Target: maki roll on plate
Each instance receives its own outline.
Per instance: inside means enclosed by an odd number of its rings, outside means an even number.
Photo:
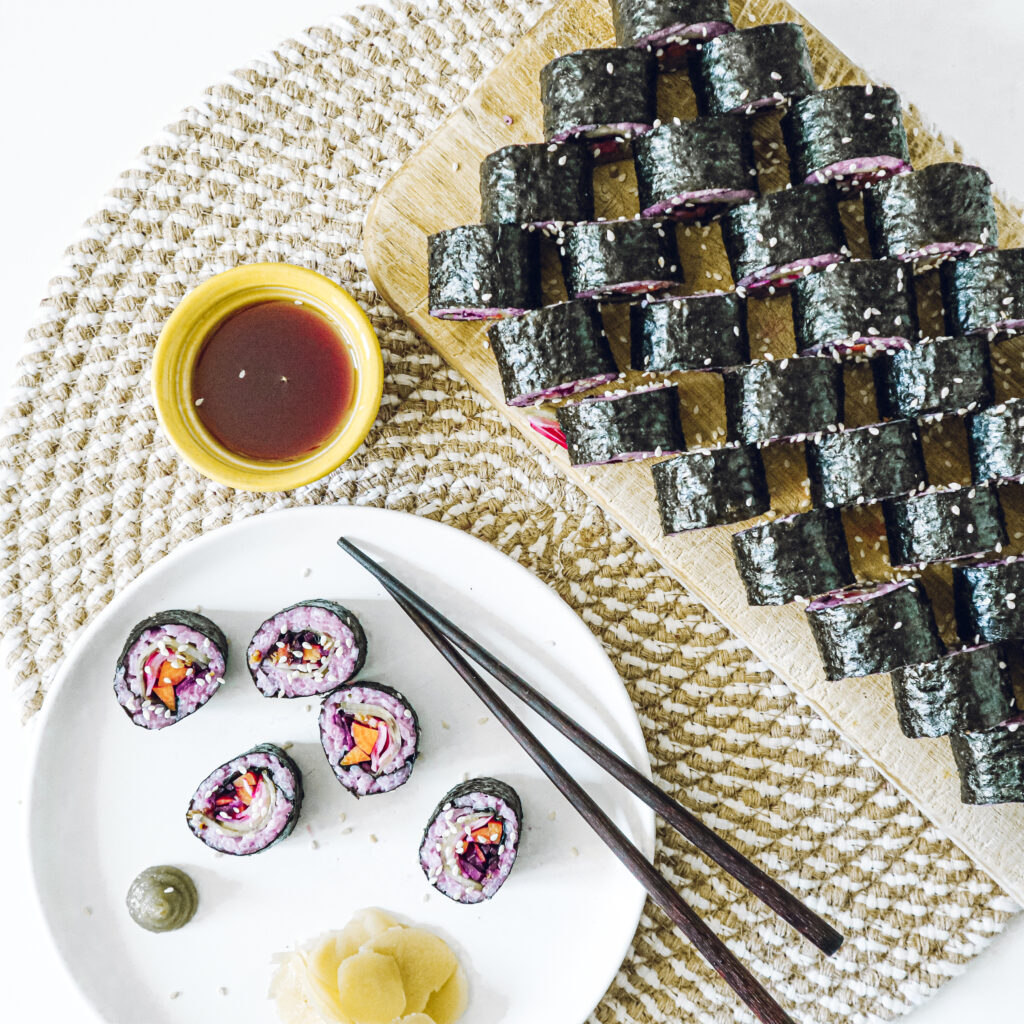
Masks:
[[[943,266],[941,278],[948,330],[957,334],[982,334],[992,340],[1013,336],[1024,329],[1024,249],[1006,249],[980,253]]]
[[[939,658],[943,651],[930,603],[921,586],[914,581],[883,583],[873,587],[853,587],[817,598],[806,607],[806,614],[829,680],[866,676],[890,671],[901,666],[914,665]]]
[[[746,590],[748,603],[756,606],[779,605],[839,590],[855,582],[841,516],[837,511],[817,509],[807,513],[790,515],[748,528],[733,534],[731,541],[737,568]]]
[[[1012,720],[993,728],[974,732],[956,732],[951,735],[951,745],[961,782],[961,799],[964,804],[981,805],[1024,802],[1024,734],[1019,716],[1015,716]]]
[[[998,235],[990,178],[983,168],[951,162],[937,164],[881,181],[865,192],[865,218],[872,251],[877,258],[893,257],[903,261],[926,260],[917,269],[924,269],[946,258],[973,254],[996,246]]]
[[[895,174],[910,170],[911,166],[899,95],[892,89],[870,85],[837,87],[810,94],[794,102],[781,124],[790,159],[793,184],[823,184],[833,181],[841,190],[859,188]]]
[[[484,223],[507,223],[545,227],[580,221],[589,221],[594,219],[594,199],[591,156],[583,144],[569,143],[544,143],[506,146],[487,156],[480,166],[481,218]]]
[[[543,307],[519,317],[497,321],[488,330],[488,338],[496,358],[506,401],[511,406],[523,406],[551,399],[565,397],[615,379],[618,372],[596,303],[586,300],[576,300]]]
[[[1024,399],[1010,399],[995,406],[972,414],[966,418],[967,436],[972,478],[975,483],[991,480],[1013,481],[1018,482],[1024,480]]]
[[[362,668],[366,655],[366,636],[358,619],[351,611],[332,601],[317,598],[287,607],[264,621],[254,633],[247,652],[247,664],[254,683],[265,697],[306,697],[330,692],[350,679]]]
[[[443,797],[431,815],[424,832],[419,851],[420,865],[430,884],[447,897],[461,904],[480,903],[493,897],[506,880],[515,862],[522,830],[523,814],[520,798],[512,787],[497,779],[483,777],[469,780],[454,787]]]
[[[224,682],[228,645],[222,630],[206,616],[187,610],[175,609],[158,613],[135,624],[118,657],[114,680],[114,692],[119,703],[133,723],[143,728],[154,730],[172,725],[198,710],[217,692]]]
[[[319,719],[321,744],[330,765],[340,783],[357,797],[393,791],[409,780],[417,756],[420,734],[417,716],[413,708],[401,693],[383,684],[367,682],[341,687],[329,695],[322,703]]]
[[[284,839],[291,833],[299,816],[303,795],[301,772],[295,762],[280,748],[273,744],[263,743],[219,766],[200,784],[192,798],[186,816],[187,823],[193,834],[213,850],[236,856],[245,856],[261,852]]]
[[[745,301],[733,292],[684,297],[645,300],[630,307],[631,365],[634,370],[655,373],[694,370],[712,370],[743,364],[751,360]]]
[[[1024,559],[1019,556],[1000,560],[953,567],[954,601],[958,631],[962,640],[970,644],[1024,639],[1024,601],[1019,601],[1024,595]]]
[[[666,62],[678,57],[692,41],[704,41],[734,30],[729,0],[612,0],[611,4],[616,40],[619,46],[647,48]]]
[[[535,234],[517,224],[483,224],[456,227],[428,237],[429,265],[429,310],[431,316],[442,319],[463,320],[489,319],[517,315],[541,305],[538,240]]]
[[[558,423],[565,437],[571,463],[577,466],[633,461],[664,454],[675,454],[686,448],[680,419],[678,387],[671,385],[644,389],[629,393],[602,395],[565,404],[555,411]]]

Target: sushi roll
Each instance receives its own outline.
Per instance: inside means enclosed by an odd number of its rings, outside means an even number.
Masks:
[[[907,346],[918,338],[917,302],[912,274],[896,260],[854,260],[830,265],[825,272],[808,274],[795,281],[792,288],[793,317],[797,351],[803,354],[826,353],[871,353]]]
[[[770,510],[770,498],[763,464],[759,450],[755,446],[728,445],[719,448],[690,452],[654,465],[652,469],[663,531],[666,535],[746,521]]]
[[[793,184],[823,184],[832,182],[842,190],[858,188],[911,169],[907,137],[903,122],[899,95],[893,89],[869,85],[843,86],[822,90],[795,101],[781,124],[789,156]]]
[[[653,373],[695,370],[712,370],[743,364],[751,360],[745,301],[734,293],[715,293],[708,295],[645,300],[632,305],[630,311],[631,365],[634,370]]]
[[[897,668],[892,671],[892,685],[898,718],[903,734],[910,738],[939,737],[956,732],[982,730],[996,726],[1012,716],[1015,711],[1013,684],[1005,654],[1000,645],[983,645],[953,651],[939,659],[922,664]]]
[[[538,240],[536,235],[518,224],[483,224],[456,227],[428,237],[429,263],[429,310],[431,316],[442,319],[459,320],[490,319],[520,314],[541,305]]]
[[[820,597],[806,606],[806,615],[829,680],[866,676],[890,671],[901,666],[914,665],[940,658],[943,651],[930,602],[918,582],[885,582],[868,588],[857,586]]]
[[[734,30],[729,0],[612,0],[611,4],[616,40],[619,46],[644,48],[653,51],[663,62],[674,63],[692,41],[705,41]]]
[[[771,442],[797,440],[807,435],[838,427],[843,417],[844,399],[843,372],[842,365],[832,359],[809,357],[757,361],[747,365],[726,370],[723,375],[728,440],[751,444],[767,444]]]
[[[129,635],[118,658],[114,680],[114,692],[119,703],[133,723],[143,728],[154,730],[172,725],[199,709],[216,693],[224,682],[228,645],[222,630],[208,618],[196,612],[177,609],[158,613],[136,624]]]
[[[319,725],[321,744],[330,765],[340,783],[357,797],[393,791],[407,782],[412,772],[417,754],[420,735],[418,719],[414,709],[401,693],[383,684],[367,682],[341,687],[326,697],[321,706]]]
[[[952,752],[960,775],[962,803],[970,805],[982,805],[1024,802],[1024,730],[1016,717],[1010,722],[993,728],[975,732],[958,732],[951,735]]]
[[[264,621],[254,633],[247,650],[247,664],[254,683],[264,697],[307,697],[331,692],[357,674],[365,662],[367,645],[365,633],[357,617],[341,605],[325,599],[316,599],[289,606]]]
[[[750,291],[787,286],[806,274],[842,261],[849,255],[834,196],[827,190],[806,186],[778,191],[733,207],[721,219],[723,239],[736,288]]]
[[[657,118],[656,99],[657,59],[646,50],[632,48],[599,48],[581,50],[557,57],[542,68],[540,79],[545,138],[554,143],[577,137],[586,139],[595,158],[612,156],[621,150],[623,143],[650,130]]]
[[[1003,403],[967,416],[966,425],[972,479],[976,484],[988,480],[1024,482],[1024,399],[1009,399]]]
[[[992,341],[1011,336],[1024,330],[1024,249],[1006,249],[980,253],[943,266],[941,278],[948,330],[957,334],[983,334]]]
[[[969,644],[1024,639],[1024,600],[1018,600],[1024,597],[1024,558],[1019,556],[995,561],[956,566],[953,570],[953,588],[957,627],[961,639]]]
[[[967,412],[988,407],[994,401],[994,387],[988,345],[983,338],[961,336],[925,340],[910,347],[886,353],[872,364],[879,410],[883,416],[909,418],[945,412]]]
[[[870,503],[923,490],[927,487],[927,476],[918,425],[912,420],[895,420],[889,422],[825,434],[808,441],[805,450],[812,499],[815,505],[831,508]]]
[[[686,449],[680,417],[678,387],[671,385],[644,389],[624,394],[610,394],[583,399],[560,406],[556,411],[558,423],[565,437],[571,463],[576,466],[632,461],[664,454],[675,454]]]
[[[264,851],[289,836],[298,820],[303,796],[302,778],[300,768],[282,749],[271,743],[262,743],[218,767],[199,785],[190,802],[186,817],[187,824],[193,834],[213,850],[236,856],[246,856]]]
[[[663,124],[636,140],[633,147],[640,206],[643,217],[668,216],[693,219],[754,197],[758,194],[758,181],[750,132],[744,119],[733,116]]]
[[[703,116],[739,112],[750,114],[760,110],[788,105],[792,100],[816,92],[816,86],[806,39],[802,28],[794,23],[778,23],[759,26],[719,36],[702,45],[692,76],[699,111]]]
[[[985,484],[976,486],[954,485],[934,488],[914,496],[883,502],[883,508],[891,564],[895,567],[907,567],[954,561],[994,551],[999,553],[1008,540],[1003,514],[995,488]]]
[[[621,220],[578,224],[567,228],[558,239],[568,294],[576,298],[614,298],[660,291],[683,284],[683,272],[675,235],[671,226],[648,220]]]
[[[497,321],[488,328],[488,338],[497,362],[506,401],[510,406],[522,406],[571,395],[615,379],[618,372],[596,303],[584,299],[547,306],[519,317]]]
[[[594,198],[591,157],[586,145],[569,142],[514,145],[504,147],[486,157],[480,167],[481,218],[484,223],[506,223],[544,227],[594,219]]]
[[[507,879],[516,859],[523,823],[523,813],[520,798],[513,788],[500,780],[484,777],[467,780],[452,788],[441,800],[431,815],[424,832],[419,851],[420,866],[431,885],[450,899],[463,904],[476,904],[492,898]]]
[[[930,259],[916,268],[924,269],[946,258],[973,254],[996,246],[998,235],[990,178],[982,168],[951,162],[932,165],[908,174],[901,174],[880,182],[865,192],[865,218],[872,251],[877,258],[893,257],[905,261]]]
[[[839,590],[855,583],[841,517],[837,511],[817,509],[803,514],[790,515],[734,533],[731,541],[737,569],[746,589],[748,603],[756,606],[779,605]]]

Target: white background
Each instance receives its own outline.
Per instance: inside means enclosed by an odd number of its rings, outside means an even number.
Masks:
[[[0,94],[3,98],[3,143],[0,152],[0,193],[4,213],[0,241],[0,381],[10,380],[22,339],[64,249],[119,172],[153,136],[208,85],[303,28],[356,6],[349,0],[183,0],[158,4],[148,0],[28,0],[0,0]],[[1024,3],[1012,0],[790,0],[856,61],[895,87],[965,146],[968,157],[986,166],[1000,187],[1024,199],[1024,80],[1018,71],[1024,47]],[[0,683],[0,748],[4,753],[4,783],[0,806],[7,833],[0,842],[0,994],[9,1020],[85,1022],[92,1019],[53,964],[33,902],[24,860],[21,793],[32,728],[20,729],[18,711]],[[1020,919],[959,979],[909,1019],[914,1024],[959,1024],[964,1020],[1020,1020],[1020,965],[1024,960],[1024,919]]]

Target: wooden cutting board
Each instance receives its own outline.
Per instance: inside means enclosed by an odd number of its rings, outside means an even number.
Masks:
[[[968,807],[960,804],[957,775],[947,740],[906,740],[898,728],[888,677],[827,682],[801,608],[749,608],[731,555],[729,527],[666,538],[661,533],[649,463],[574,469],[562,449],[543,439],[527,422],[538,411],[506,408],[495,362],[486,342],[486,325],[437,321],[427,314],[427,236],[442,229],[479,220],[478,165],[485,155],[507,144],[542,140],[539,71],[554,56],[585,47],[615,45],[608,0],[568,0],[547,13],[389,182],[368,212],[364,250],[370,275],[384,298],[524,434],[670,570],[763,660],[847,738],[1018,901],[1024,900],[1024,806]],[[822,87],[869,82],[868,77],[790,7],[776,0],[744,0],[732,4],[737,26],[796,20],[806,28],[817,79]],[[721,438],[724,427],[721,381],[715,374],[678,374],[685,432],[692,447]],[[688,292],[732,286],[718,227],[679,229]],[[924,426],[926,458],[932,483],[969,482],[963,424],[955,418]],[[775,510],[785,513],[808,507],[802,445],[779,445],[764,452]],[[781,296],[749,303],[750,334],[755,354],[790,355],[795,350],[788,298]],[[864,577],[888,577],[883,523],[877,507],[851,513],[846,522],[855,569]],[[633,216],[638,209],[632,164],[620,163],[598,167],[595,184],[599,217]],[[788,176],[777,116],[759,122],[755,132],[763,189],[781,188]],[[905,112],[914,166],[959,158],[957,147],[936,137],[912,108]],[[859,425],[877,420],[868,369],[852,365],[847,371],[847,425]],[[995,348],[997,395],[1024,395],[1022,344],[1018,339]],[[683,74],[661,77],[658,108],[662,118],[695,116],[692,92]],[[951,631],[950,570],[936,567],[923,575],[944,632]],[[923,326],[941,334],[941,306],[935,272],[919,278]],[[1002,247],[1024,246],[1022,211],[997,200]],[[842,203],[844,223],[855,255],[868,256],[860,202]],[[620,366],[627,366],[628,318],[619,306],[606,314],[606,323]],[[1016,487],[1002,492],[1011,534],[1024,536],[1024,506]],[[553,251],[545,254],[545,301],[565,297]],[[642,381],[642,374],[629,373],[627,384]]]

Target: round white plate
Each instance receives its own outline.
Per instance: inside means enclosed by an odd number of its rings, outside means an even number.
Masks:
[[[278,1019],[267,994],[272,955],[327,929],[340,928],[359,907],[381,906],[405,921],[433,928],[452,944],[467,972],[472,990],[464,1024],[568,1024],[586,1019],[612,980],[630,944],[645,893],[368,574],[335,546],[340,534],[351,538],[523,674],[615,750],[649,773],[649,762],[636,715],[624,687],[597,640],[571,609],[535,577],[488,545],[462,532],[412,515],[354,507],[311,507],[255,516],[184,545],[143,574],[94,620],[68,655],[46,703],[29,793],[30,852],[40,903],[61,956],[86,999],[104,1020],[127,1024],[209,1021],[272,1024]],[[318,742],[317,701],[263,699],[250,680],[243,659],[249,636],[266,616],[297,601],[318,596],[340,601],[359,615],[368,635],[369,657],[360,677],[401,688],[417,709],[423,733],[421,753],[409,783],[394,793],[356,799],[336,782]],[[206,707],[171,728],[153,734],[132,725],[113,697],[112,672],[124,639],[136,620],[174,606],[202,610],[225,630],[230,647],[227,683]],[[477,775],[494,775],[513,785],[523,798],[525,829],[515,869],[493,901],[475,906],[457,906],[428,885],[417,863],[418,844],[430,810],[451,785]],[[243,859],[215,854],[190,834],[183,816],[194,788],[214,767],[263,740],[286,745],[304,773],[306,797],[293,836],[262,854]],[[200,891],[199,913],[179,932],[153,936],[133,925],[124,906],[125,891],[139,869],[166,862],[190,872]],[[654,841],[653,814],[514,699],[512,703],[634,842],[650,856]]]

